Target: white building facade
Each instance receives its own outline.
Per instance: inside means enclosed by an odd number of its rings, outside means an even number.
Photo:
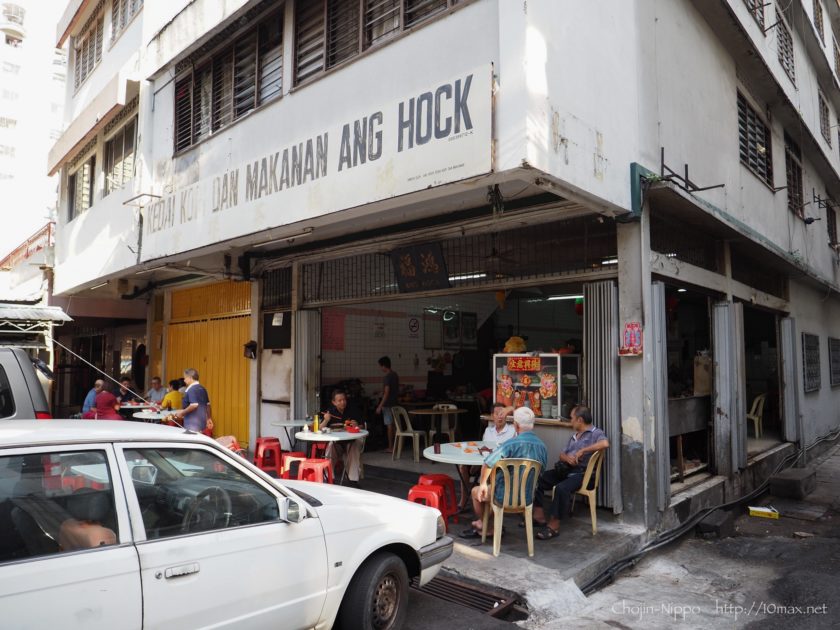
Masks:
[[[177,376],[184,367],[198,367],[216,393],[222,430],[248,442],[273,431],[271,421],[317,412],[321,387],[355,375],[375,392],[375,353],[393,353],[397,371],[418,389],[427,385],[423,364],[447,353],[428,339],[438,308],[521,331],[522,327],[575,339],[583,358],[573,379],[612,441],[600,502],[652,528],[678,517],[677,503],[732,498],[757,485],[777,462],[837,428],[840,337],[835,207],[840,151],[836,4],[811,0],[763,4],[744,0],[588,2],[466,0],[149,2],[69,1],[56,40],[69,50],[67,129],[51,151],[49,168],[63,181],[56,240],[56,293],[146,308],[147,375]],[[619,357],[622,333],[639,323],[645,336],[642,351]],[[578,293],[584,298],[577,316],[554,307]],[[712,481],[700,499],[687,491],[700,479]],[[455,354],[469,363],[474,347],[463,341]],[[763,425],[746,417],[760,401]],[[532,321],[520,322],[520,305]]]

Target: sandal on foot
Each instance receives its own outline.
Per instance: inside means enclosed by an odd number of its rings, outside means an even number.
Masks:
[[[546,526],[541,531],[537,532],[536,537],[541,540],[548,540],[555,537],[559,536],[559,531]]]

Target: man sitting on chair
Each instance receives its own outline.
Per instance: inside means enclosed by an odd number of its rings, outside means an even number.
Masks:
[[[540,477],[534,511],[534,521],[544,528],[536,534],[539,539],[545,540],[558,536],[561,520],[569,518],[571,497],[574,492],[580,489],[587,464],[593,453],[609,448],[608,438],[601,429],[593,426],[590,408],[578,404],[571,412],[571,419],[574,431],[565,450],[561,454],[553,469],[544,471]],[[548,510],[550,519],[546,524],[543,503],[543,495],[553,489],[554,497]]]
[[[348,400],[346,393],[342,390],[337,389],[332,392],[330,407],[323,414],[323,428],[328,426],[332,430],[343,430],[346,424],[355,427],[364,426],[361,413],[355,405]],[[352,440],[346,446],[336,442],[330,443],[326,455],[336,463],[341,455],[346,453],[345,458],[347,469],[347,475],[351,486],[358,487],[361,465],[361,448],[360,440]]]
[[[479,485],[472,489],[472,497],[473,505],[476,515],[476,520],[472,522],[472,527],[462,532],[461,537],[466,538],[481,538],[484,510],[489,508],[488,504],[490,500],[489,477],[493,467],[500,459],[530,459],[538,461],[544,469],[547,465],[547,448],[540,438],[533,433],[535,415],[531,409],[524,407],[517,408],[513,415],[516,436],[508,440],[485,458],[481,469]],[[497,471],[494,499],[499,503],[503,503],[505,494],[502,471]]]

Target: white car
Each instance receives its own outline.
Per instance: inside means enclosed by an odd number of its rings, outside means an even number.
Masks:
[[[75,421],[0,421],[0,627],[19,629],[65,628],[94,629],[164,628],[168,630],[207,627],[264,628],[398,628],[404,618],[410,580],[429,581],[452,552],[452,540],[444,534],[444,522],[437,510],[368,492],[315,483],[275,480],[209,438],[179,429],[135,423],[79,420]]]

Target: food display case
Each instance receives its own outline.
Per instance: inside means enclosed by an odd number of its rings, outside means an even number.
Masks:
[[[495,354],[493,358],[494,380],[493,401],[516,408],[524,406],[532,409],[539,420],[568,420],[573,405],[580,401],[580,355],[572,354],[538,354]]]

